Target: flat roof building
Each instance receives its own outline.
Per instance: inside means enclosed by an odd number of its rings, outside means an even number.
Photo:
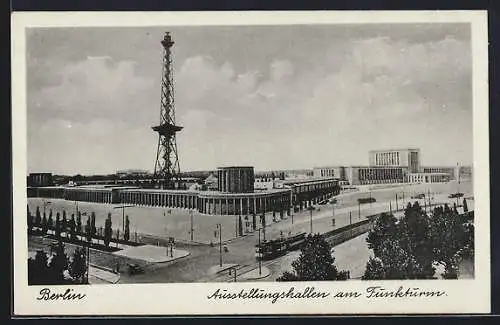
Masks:
[[[409,171],[413,173],[416,173],[420,171],[420,149],[412,148],[405,148],[403,149],[373,150],[369,152],[369,160],[370,166],[377,166],[408,167]]]
[[[404,183],[409,182],[413,183],[422,182],[445,182],[458,179],[469,180],[472,178],[472,168],[469,166],[422,166],[420,160],[420,149],[416,148],[401,148],[397,149],[375,150],[369,151],[369,166],[340,166],[316,167],[312,170],[315,177],[333,177],[338,178],[341,182],[346,182],[352,185],[378,184],[389,183]]]
[[[227,167],[221,167],[217,168],[217,176],[218,188],[220,192],[231,193],[252,193],[254,190],[254,183],[255,179],[254,172],[254,168],[250,166],[231,166]]]

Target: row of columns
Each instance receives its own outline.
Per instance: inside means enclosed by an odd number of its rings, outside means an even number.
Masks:
[[[199,211],[204,214],[233,215],[239,215],[260,214],[273,211],[276,212],[286,211],[289,215],[290,203],[290,192],[283,192],[285,193],[262,195],[257,195],[237,197],[232,197],[228,196],[224,197],[203,197],[199,198]]]
[[[33,188],[33,191],[28,191],[28,193],[33,193],[33,195],[28,197],[35,197],[54,198],[61,198],[61,199],[65,197],[65,193],[64,189],[58,188]]]
[[[162,193],[140,192],[129,191],[125,192],[122,192],[119,194],[121,203],[148,206],[194,209],[198,207],[198,199],[196,194],[178,193]]]
[[[260,214],[268,212],[285,212],[290,213],[290,208],[300,206],[301,210],[305,206],[315,204],[332,196],[338,194],[338,183],[334,181],[323,181],[310,184],[296,184],[291,192],[285,191],[277,193],[270,193],[259,195],[244,195],[240,197],[225,196],[211,197],[198,197],[198,193],[175,193],[167,192],[163,193],[142,191],[125,191],[117,193],[119,195],[113,200],[112,191],[80,190],[62,190],[60,194],[55,189],[41,189],[37,196],[44,197],[56,197],[58,193],[64,198],[68,200],[104,203],[119,203],[148,206],[195,209],[204,214],[236,215],[253,214]],[[47,193],[41,192],[43,190],[47,190]]]
[[[293,200],[293,207],[295,211],[299,210],[299,211],[310,206],[326,200],[333,196],[338,194],[340,190],[337,181],[333,182],[328,182],[316,184],[311,184],[300,186],[302,185],[298,184],[294,187],[292,202]]]
[[[364,182],[368,184],[373,183],[382,183],[403,182],[404,178],[402,169],[394,169],[390,168],[390,169],[369,168],[367,169],[359,169],[359,179],[362,184]]]
[[[80,190],[69,190],[71,191],[66,191],[65,196],[65,200],[77,201],[81,201],[101,203],[112,203],[112,195],[110,191]]]

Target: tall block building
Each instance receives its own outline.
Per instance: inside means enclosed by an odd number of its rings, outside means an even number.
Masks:
[[[317,167],[312,170],[315,177],[333,177],[338,179],[343,183],[347,183],[351,185],[383,184],[388,183],[423,183],[446,182],[452,180],[468,180],[472,179],[472,168],[469,166],[438,166],[432,167],[422,166],[420,160],[421,156],[420,149],[414,148],[401,148],[397,149],[377,150],[369,151],[369,166],[341,166]]]
[[[420,172],[420,150],[412,148],[406,148],[404,149],[378,150],[373,150],[369,152],[369,156],[370,166],[390,166],[407,167],[410,173],[416,173]]]

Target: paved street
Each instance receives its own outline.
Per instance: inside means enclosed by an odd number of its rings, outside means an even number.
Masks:
[[[197,233],[195,239],[204,238],[205,244],[200,245],[181,242],[176,242],[176,249],[189,251],[190,255],[176,261],[165,263],[150,263],[124,256],[91,250],[91,263],[113,268],[119,263],[124,266],[128,263],[138,264],[145,269],[145,273],[131,276],[126,273],[122,273],[118,283],[179,282],[214,281],[232,281],[232,276],[223,272],[219,274],[211,274],[210,269],[219,264],[220,257],[218,239],[214,237],[215,222],[221,222],[223,226],[223,245],[228,249],[222,253],[223,264],[237,264],[237,274],[241,275],[255,269],[258,265],[255,256],[255,246],[258,241],[258,232],[247,233],[244,237],[235,238],[235,223],[232,217],[196,215],[195,221]],[[451,206],[457,200],[448,198],[448,193],[456,191],[456,183],[394,187],[366,192],[356,192],[340,195],[337,199],[338,203],[334,207],[330,205],[317,205],[317,210],[312,213],[313,232],[325,232],[333,229],[332,220],[334,215],[336,228],[364,219],[370,215],[396,208],[395,196],[398,192],[398,208],[401,209],[410,200],[412,195],[429,191],[434,199],[430,201],[435,204],[448,202]],[[148,232],[139,234],[142,242],[154,245],[166,246],[167,240],[161,226],[165,220],[163,213],[164,209],[144,207],[133,207],[127,213],[140,230],[152,230]],[[339,269],[349,270],[353,278],[359,277],[363,272],[370,253],[366,246],[365,234],[336,246],[334,255]],[[304,210],[286,219],[273,223],[270,217],[266,229],[266,239],[279,238],[282,231],[284,236],[290,233],[310,232],[310,211]],[[290,267],[292,261],[298,256],[298,252],[292,252],[285,256],[272,261],[262,262],[270,271],[270,275],[261,281],[272,281]],[[172,223],[167,225],[169,229],[178,229],[181,233],[190,226],[188,211],[173,211],[167,216]],[[78,208],[85,211],[96,211],[96,217],[99,216],[97,224],[102,223],[110,205],[81,203]],[[358,206],[357,198],[370,196],[376,198],[377,202]],[[61,200],[52,200],[53,207],[66,208],[75,203]],[[47,246],[41,239],[30,239],[30,249]],[[472,196],[471,184],[462,183],[460,191]],[[39,199],[30,199],[30,208],[34,212]],[[468,200],[469,209],[473,209],[473,199]],[[114,220],[119,219],[116,210]],[[421,205],[425,206],[423,200],[419,200]],[[138,223],[139,215],[143,221]],[[405,192],[405,201],[401,200]],[[207,245],[212,240],[213,246]],[[67,247],[75,246],[67,243]]]

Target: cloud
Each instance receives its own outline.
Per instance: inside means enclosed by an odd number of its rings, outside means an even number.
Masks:
[[[291,162],[298,166],[310,166],[320,163],[367,163],[367,150],[379,147],[404,146],[420,146],[425,151],[433,147],[436,139],[451,144],[448,138],[458,136],[462,144],[471,150],[472,127],[471,122],[470,92],[471,64],[469,43],[448,37],[438,41],[425,43],[412,43],[402,40],[395,41],[389,38],[374,38],[351,41],[347,52],[343,48],[341,66],[316,61],[317,66],[324,66],[331,69],[312,69],[312,73],[295,74],[293,62],[285,60],[275,60],[270,63],[267,71],[237,72],[227,64],[218,67],[208,58],[189,58],[183,66],[181,79],[182,85],[189,85],[189,98],[182,96],[177,101],[181,102],[186,98],[189,106],[217,113],[206,116],[208,147],[223,147],[235,154],[218,156],[220,161],[236,155],[251,160],[252,154],[261,150],[275,153],[272,158],[261,161],[267,168],[278,168]],[[445,125],[452,114],[459,119],[462,134],[458,134]],[[436,156],[428,155],[428,159],[447,162],[452,159],[436,152]],[[324,57],[338,59],[334,50]],[[237,139],[247,149],[241,152]],[[461,150],[461,159],[470,159]],[[244,83],[238,82],[242,75],[247,79]],[[269,75],[269,79],[262,79],[261,75]],[[453,150],[460,151],[456,148],[449,148],[453,157]],[[324,151],[317,148],[330,149]]]
[[[120,61],[116,62],[108,56],[88,57],[84,60],[71,63],[61,64],[59,69],[51,71],[61,79],[58,84],[42,88],[29,96],[29,113],[35,115],[39,118],[61,118],[73,121],[90,121],[96,118],[104,118],[133,121],[144,121],[144,109],[157,105],[156,101],[150,101],[152,92],[159,97],[159,90],[153,91],[154,80],[138,76],[136,72],[136,63],[131,61]],[[150,117],[146,113],[146,118]]]
[[[174,80],[177,123],[185,127],[177,136],[181,167],[185,170],[209,168],[230,164],[252,164],[258,169],[298,168],[332,164],[367,164],[367,150],[380,147],[416,146],[421,148],[427,164],[472,162],[471,44],[466,40],[450,37],[418,42],[386,37],[365,37],[343,41],[341,46],[326,46],[326,52],[311,47],[311,60],[295,60],[284,55],[268,58],[266,65],[248,68],[233,63],[232,57],[196,55],[178,59],[179,67],[174,74]],[[111,57],[94,55],[72,63],[59,64],[47,78],[53,81],[28,97],[30,121],[39,121],[30,125],[30,147],[31,153],[30,166],[35,169],[62,166],[68,170],[113,170],[123,168],[151,168],[156,148],[156,137],[149,127],[158,119],[160,87],[159,75],[138,74],[143,67],[131,60],[116,60]],[[72,154],[56,163],[44,153],[54,155],[77,150],[78,154]],[[71,157],[78,157],[76,164]]]

